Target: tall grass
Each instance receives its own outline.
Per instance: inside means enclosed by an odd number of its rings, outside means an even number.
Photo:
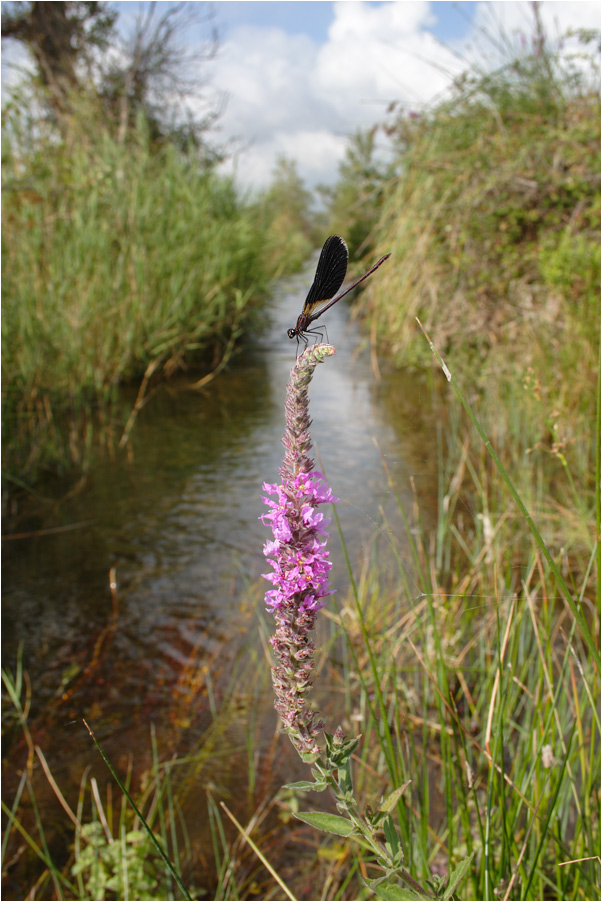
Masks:
[[[12,110],[6,119],[3,146],[2,315],[4,420],[3,447],[5,471],[21,478],[32,479],[41,466],[64,467],[84,459],[91,408],[107,409],[120,383],[162,371],[169,373],[195,362],[206,370],[214,368],[249,326],[266,290],[269,275],[262,258],[262,233],[255,212],[239,198],[232,183],[207,170],[172,145],[153,146],[143,118],[128,145],[119,144],[98,119],[80,117],[61,141],[25,121],[25,114]]]
[[[509,492],[491,470],[478,441],[466,434],[460,417],[452,414],[440,447],[439,518],[433,528],[424,528],[419,499],[407,511],[394,484],[405,535],[383,516],[379,537],[357,575],[351,566],[351,592],[329,611],[330,632],[317,666],[321,709],[332,726],[341,721],[348,735],[363,734],[355,764],[361,805],[373,807],[395,787],[411,780],[395,811],[405,854],[404,868],[435,893],[438,879],[474,852],[460,898],[592,900],[599,897],[600,796],[599,673],[557,580],[536,542],[529,538]],[[261,618],[264,653],[249,644],[226,686],[217,686],[199,660],[194,702],[186,695],[187,711],[211,707],[211,724],[192,750],[185,731],[168,739],[175,756],[161,763],[156,750],[139,806],[182,876],[220,898],[282,898],[282,882],[294,898],[369,898],[361,878],[375,876],[370,856],[351,840],[318,837],[291,817],[300,805],[293,792],[275,792],[282,783],[305,776],[289,756],[286,740],[269,742],[268,637],[270,626]],[[4,855],[14,854],[17,828],[39,861],[38,876],[55,898],[96,898],[100,880],[110,898],[128,876],[131,898],[164,898],[167,876],[159,857],[153,857],[130,810],[113,805],[104,825],[98,789],[84,781],[76,814],[73,853],[64,866],[52,861],[41,814],[31,829],[20,785],[11,810],[11,838]],[[599,647],[599,589],[595,540],[587,512],[582,513],[582,527],[589,540],[570,541],[554,555],[584,615],[590,639]],[[34,760],[23,676],[3,676]],[[240,791],[234,799],[224,785],[224,761],[231,761]],[[31,768],[24,768],[24,784],[35,801]],[[241,830],[234,830],[219,801],[224,800]],[[545,458],[533,464],[543,472]]]
[[[453,426],[442,449],[437,525],[431,533],[421,527],[419,514],[400,508],[406,531],[405,544],[384,519],[382,530],[392,549],[397,576],[388,576],[380,557],[368,562],[340,614],[340,626],[351,655],[339,703],[348,702],[347,717],[364,735],[364,788],[366,801],[410,779],[412,784],[397,815],[412,873],[421,881],[448,870],[473,851],[475,856],[462,899],[593,899],[599,897],[600,775],[599,671],[555,575],[534,540],[530,539],[511,497],[454,415]],[[586,618],[587,641],[599,648],[599,580],[593,510],[575,514],[588,541],[576,542],[566,533],[564,546],[553,555],[569,581],[574,600]],[[536,483],[544,480],[545,461],[538,461]],[[557,503],[556,516],[563,517],[564,509]],[[553,510],[553,499],[542,510]]]
[[[579,70],[551,52],[540,34],[537,54],[515,57],[493,74],[470,74],[457,84],[454,98],[417,117],[402,117],[389,129],[399,148],[400,177],[389,188],[387,206],[378,228],[378,244],[390,251],[395,262],[382,276],[372,295],[375,331],[399,364],[426,363],[426,349],[417,332],[414,316],[418,316],[441,351],[488,399],[482,410],[488,426],[515,446],[519,455],[537,442],[547,447],[580,443],[592,449],[588,437],[595,404],[599,349],[600,245],[600,80],[578,77]],[[594,70],[598,64],[597,52],[582,48]],[[539,407],[523,390],[527,379],[529,394],[538,395]]]
[[[228,660],[227,680],[218,680],[219,663],[209,667],[206,657],[192,660],[182,678],[187,687],[185,699],[170,708],[168,727],[151,725],[150,753],[146,743],[112,764],[126,792],[119,790],[90,741],[89,763],[80,776],[73,770],[74,781],[56,779],[52,769],[53,744],[36,742],[37,722],[31,719],[32,691],[19,651],[14,672],[3,668],[3,734],[11,750],[4,762],[3,803],[5,826],[2,848],[3,898],[108,899],[157,899],[198,898],[215,891],[215,898],[236,898],[257,875],[246,877],[250,855],[244,855],[234,831],[215,823],[214,795],[226,799],[234,782],[243,789],[230,804],[240,818],[252,816],[255,829],[264,830],[263,823],[269,814],[273,822],[273,772],[268,764],[256,758],[268,705],[266,693],[269,671],[258,666],[253,650],[237,661]],[[255,693],[262,697],[256,721],[250,701]],[[200,735],[195,728],[200,719],[205,725]],[[8,771],[8,759],[17,763],[13,772]],[[76,730],[83,729],[82,720],[71,724]]]

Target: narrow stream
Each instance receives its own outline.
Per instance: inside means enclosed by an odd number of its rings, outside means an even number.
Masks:
[[[256,581],[266,568],[261,548],[269,534],[260,521],[262,482],[277,482],[282,453],[285,390],[297,345],[285,335],[300,311],[313,271],[313,263],[302,275],[279,283],[267,332],[244,348],[228,369],[201,391],[190,391],[182,379],[161,387],[139,413],[127,453],[100,458],[92,467],[85,487],[56,504],[33,502],[28,537],[3,542],[2,665],[14,672],[18,643],[24,644],[23,662],[33,686],[31,722],[40,725],[37,739],[58,768],[76,781],[93,752],[81,726],[82,717],[99,724],[100,738],[124,754],[148,747],[148,722],[168,719],[175,684],[191,657],[214,657],[232,638],[244,583]],[[429,395],[419,379],[391,373],[376,381],[368,349],[360,350],[360,333],[343,301],[323,317],[337,354],[317,368],[309,393],[317,467],[325,472],[339,503],[337,507],[351,561],[357,562],[377,533],[381,506],[394,518],[394,504],[380,456],[384,457],[402,496],[409,503],[410,475],[428,499],[434,483],[434,442],[429,437]],[[349,582],[341,545],[333,524],[331,541],[332,583],[344,599]],[[102,665],[87,676],[86,667],[102,654]]]

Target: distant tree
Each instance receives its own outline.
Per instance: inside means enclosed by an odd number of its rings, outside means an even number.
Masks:
[[[114,35],[114,26],[118,14],[103,2],[48,2],[22,2],[2,3],[1,32],[2,39],[11,39],[22,42],[29,50],[35,62],[39,80],[45,88],[48,102],[59,116],[67,112],[69,95],[82,87],[82,72],[89,68],[92,53],[99,49],[105,49]]]
[[[282,212],[287,214],[291,220],[295,220],[303,232],[311,231],[311,218],[309,213],[313,198],[311,192],[306,188],[302,178],[298,172],[296,162],[281,154],[277,159],[273,172],[271,184],[264,197],[263,203],[272,215]]]
[[[100,102],[107,123],[123,143],[140,110],[145,113],[153,138],[167,137],[182,145],[193,144],[206,150],[208,156],[215,156],[205,147],[203,136],[219,114],[220,100],[204,101],[203,90],[207,85],[202,73],[204,63],[213,58],[217,50],[217,33],[212,24],[213,13],[208,3],[172,3],[159,15],[155,3],[141,4],[132,31],[124,36],[117,29],[118,12],[105,2],[55,2],[4,3],[2,11],[2,38],[18,40],[28,48],[35,63],[38,82],[43,86],[45,98],[62,126],[82,95]],[[190,39],[195,28],[210,36]]]
[[[385,184],[392,174],[388,165],[376,159],[376,140],[377,128],[356,132],[349,141],[344,158],[339,165],[338,180],[333,187],[321,187],[320,192],[328,208],[329,230],[340,233],[346,238],[352,255],[364,252],[370,235],[379,218]]]
[[[213,22],[214,13],[208,3],[173,3],[159,16],[154,2],[143,6],[130,33],[107,58],[100,80],[100,92],[108,114],[117,119],[119,136],[122,141],[140,110],[144,110],[154,136],[166,135],[183,145],[190,141],[197,145],[202,144],[202,135],[215,121],[221,111],[221,98],[216,98],[214,102],[205,100],[204,93],[207,83],[202,74],[203,65],[215,57],[218,46],[218,34]],[[195,29],[210,32],[205,39],[192,42],[190,38]]]
[[[296,163],[282,155],[278,157],[270,186],[260,199],[259,204],[263,221],[267,221],[268,235],[268,254],[271,270],[276,273],[291,272],[300,267],[320,240],[316,227],[316,218],[312,211],[313,195],[307,188],[298,172]]]

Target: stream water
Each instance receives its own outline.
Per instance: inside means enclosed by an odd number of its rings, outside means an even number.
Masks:
[[[168,717],[174,687],[192,656],[212,658],[238,633],[237,613],[245,584],[257,580],[266,567],[261,548],[269,533],[260,521],[262,481],[276,482],[282,455],[283,401],[296,346],[285,334],[300,311],[312,273],[311,267],[302,275],[279,283],[266,333],[247,344],[228,369],[201,391],[192,391],[182,379],[161,387],[140,411],[126,453],[96,459],[85,485],[58,502],[33,502],[24,536],[3,542],[2,665],[14,671],[18,644],[23,642],[23,663],[33,686],[31,721],[38,726],[37,739],[60,772],[76,779],[93,752],[80,720],[82,716],[97,724],[101,736],[118,756],[148,745],[148,721]],[[360,333],[342,302],[325,315],[329,338],[337,353],[317,368],[310,390],[312,436],[322,469],[340,501],[337,507],[351,560],[356,562],[375,537],[383,506],[395,522],[394,503],[380,455],[384,458],[406,503],[412,476],[428,510],[432,503],[436,461],[429,417],[429,392],[418,378],[391,372],[375,379],[369,349],[360,350]],[[331,541],[332,581],[343,598],[349,582],[340,542],[333,527]]]

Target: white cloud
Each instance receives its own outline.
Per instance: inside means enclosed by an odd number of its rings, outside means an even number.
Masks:
[[[429,11],[429,4],[421,2],[391,3],[379,6],[361,2],[339,2],[334,5],[335,19],[329,31],[329,42],[320,49],[319,61],[321,78],[324,85],[331,84],[343,90],[348,90],[358,84],[366,84],[377,90],[398,92],[399,88],[398,70],[402,56],[419,49],[425,37],[424,29],[433,21]]]
[[[220,51],[214,67],[213,82],[230,96],[224,122],[233,133],[237,126],[246,137],[260,138],[270,135],[279,127],[292,128],[300,114],[310,116],[312,98],[307,89],[307,76],[314,63],[317,49],[311,40],[303,35],[289,35],[277,28],[244,27],[234,30]]]
[[[290,159],[301,161],[298,168],[308,185],[314,186],[320,183],[328,184],[336,180],[338,161],[343,158],[347,141],[346,137],[336,135],[328,130],[297,130],[279,131],[267,138],[248,145],[233,159],[223,166],[223,171],[234,173],[240,184],[246,188],[254,188],[265,187],[271,180],[275,162],[279,156],[283,155]]]
[[[494,60],[494,46],[481,35],[482,27],[494,35],[499,22],[516,44],[520,39],[517,30],[530,37],[533,32],[533,15],[528,2],[485,2],[476,4],[472,48],[461,56],[457,47],[445,47],[427,30],[433,23],[432,4],[419,0],[378,4],[354,0],[334,3],[334,17],[325,43],[319,47],[308,35],[290,35],[279,28],[241,27],[230,32],[213,67],[213,84],[228,93],[228,102],[219,126],[224,137],[238,137],[250,148],[237,162],[238,179],[245,185],[266,186],[278,154],[284,153],[297,161],[299,171],[310,186],[333,179],[345,149],[345,136],[383,120],[390,101],[417,109],[445,92],[454,76],[478,56],[480,63]],[[542,21],[552,37],[568,27],[599,26],[600,4],[560,0],[541,4]],[[305,4],[311,17],[311,3]]]
[[[453,54],[442,50],[424,28],[433,22],[428,1],[378,4],[349,0],[334,4],[335,17],[326,42],[320,47],[306,35],[290,35],[278,28],[243,27],[231,31],[213,67],[213,84],[224,90],[229,98],[219,127],[223,135],[250,144],[248,152],[237,161],[236,168],[241,182],[259,181],[260,186],[268,183],[277,154],[284,153],[297,161],[299,170],[309,185],[333,180],[345,150],[345,138],[361,127],[365,128],[383,119],[388,103],[398,99],[417,106],[448,85],[449,77],[439,69],[444,55],[447,71],[459,69]],[[437,66],[428,61],[438,56]]]
[[[434,22],[428,2],[394,2],[381,5],[359,2],[340,2],[335,4],[335,19],[329,31],[329,42],[320,49],[316,77],[320,90],[330,92],[333,104],[345,119],[355,125],[371,124],[382,116],[387,104],[395,100],[406,103],[423,104],[448,85],[450,76],[460,70],[456,56],[439,44],[426,28]]]

